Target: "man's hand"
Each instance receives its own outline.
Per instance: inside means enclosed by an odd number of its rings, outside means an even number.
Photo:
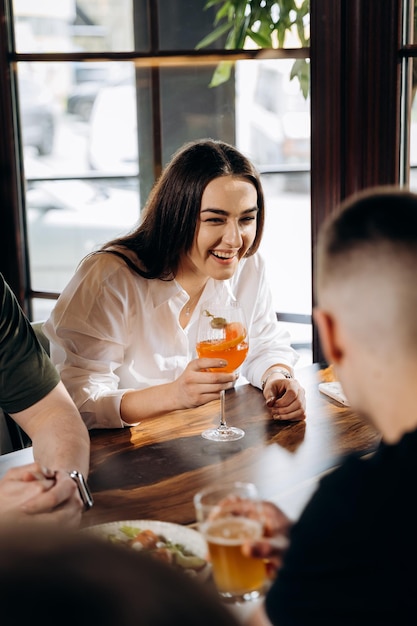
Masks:
[[[76,484],[66,471],[53,471],[43,468],[38,462],[27,465],[9,469],[0,481],[0,505],[2,512],[2,522],[11,523],[17,523],[30,521],[58,523],[62,525],[73,526],[79,526],[83,507]]]
[[[218,515],[223,516],[226,509],[228,515],[233,516],[243,516],[251,519],[260,520],[263,526],[263,537],[257,540],[245,542],[242,547],[242,551],[245,556],[262,559],[266,561],[267,572],[270,577],[275,577],[278,570],[281,566],[283,556],[289,544],[289,532],[293,522],[277,507],[273,503],[266,501],[256,501],[235,497],[227,497],[220,504]]]
[[[260,503],[256,503],[257,510],[260,515],[263,522],[263,537],[257,541],[247,542],[242,546],[242,551],[245,555],[265,560],[268,574],[272,578],[276,576],[277,572],[281,566],[283,556],[289,544],[289,532],[293,522],[277,507],[272,503],[265,500]]]

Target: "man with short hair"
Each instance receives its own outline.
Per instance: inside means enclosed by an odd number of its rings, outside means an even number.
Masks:
[[[416,504],[417,466],[417,195],[394,188],[381,188],[363,193],[347,201],[325,226],[319,237],[317,263],[317,304],[314,314],[326,360],[332,365],[352,408],[375,426],[381,434],[382,441],[377,451],[368,459],[352,454],[335,470],[324,478],[299,519],[288,532],[290,543],[282,558],[281,566],[261,611],[252,617],[251,624],[343,626],[413,624],[417,623],[417,521]],[[251,554],[273,557],[271,547],[268,555],[265,541],[251,546]],[[285,532],[286,518],[276,510],[277,522]]]

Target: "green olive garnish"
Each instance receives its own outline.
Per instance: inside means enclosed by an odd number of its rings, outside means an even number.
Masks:
[[[212,318],[210,324],[213,329],[221,329],[226,327],[227,326],[227,322],[225,318],[221,317],[216,317],[207,310],[204,310],[204,315]]]

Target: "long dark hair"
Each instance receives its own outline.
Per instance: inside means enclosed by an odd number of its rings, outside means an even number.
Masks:
[[[141,275],[149,279],[158,278],[168,280],[175,278],[181,257],[191,249],[194,239],[200,212],[202,197],[205,188],[213,179],[223,176],[233,176],[245,179],[256,187],[258,211],[256,237],[246,256],[254,254],[259,246],[264,228],[264,197],[259,175],[250,161],[234,147],[219,141],[206,139],[186,144],[176,152],[151,191],[139,226],[130,234],[113,240],[104,245],[101,251],[110,251],[109,248],[117,246],[133,251],[137,256],[141,266],[139,268],[125,257],[126,263]]]

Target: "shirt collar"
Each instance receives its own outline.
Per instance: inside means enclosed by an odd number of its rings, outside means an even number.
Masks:
[[[188,300],[188,294],[175,279],[169,281],[165,281],[158,279],[147,279],[149,286],[149,292],[155,309],[173,299],[177,299],[182,308]],[[209,278],[201,296],[202,300],[219,299],[224,299],[229,295],[233,295],[229,280],[225,281],[219,281]]]

